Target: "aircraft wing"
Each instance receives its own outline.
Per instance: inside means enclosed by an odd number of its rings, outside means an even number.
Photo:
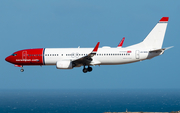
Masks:
[[[98,42],[92,52],[85,56],[80,58],[73,61],[72,62],[77,66],[86,65],[90,65],[92,60],[94,60],[91,58],[95,55],[96,55],[100,42]]]

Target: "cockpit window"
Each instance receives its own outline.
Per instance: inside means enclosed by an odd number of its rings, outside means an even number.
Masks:
[[[13,52],[12,56],[16,56],[18,54],[14,54]]]

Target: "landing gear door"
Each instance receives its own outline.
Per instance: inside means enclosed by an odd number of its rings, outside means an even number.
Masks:
[[[138,50],[136,50],[136,56],[135,54],[136,59],[140,59],[140,51]]]
[[[27,51],[23,51],[22,54],[22,59],[27,59]]]

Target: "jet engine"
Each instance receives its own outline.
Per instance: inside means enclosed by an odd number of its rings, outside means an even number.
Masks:
[[[63,61],[58,61],[56,64],[56,68],[59,69],[72,69],[73,67],[72,62],[69,60],[61,60]]]

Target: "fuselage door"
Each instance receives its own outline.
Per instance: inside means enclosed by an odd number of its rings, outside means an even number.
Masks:
[[[136,50],[136,56],[135,54],[137,60],[138,59],[140,58],[140,51],[138,50]]]
[[[23,51],[22,54],[22,59],[27,59],[27,51]]]

